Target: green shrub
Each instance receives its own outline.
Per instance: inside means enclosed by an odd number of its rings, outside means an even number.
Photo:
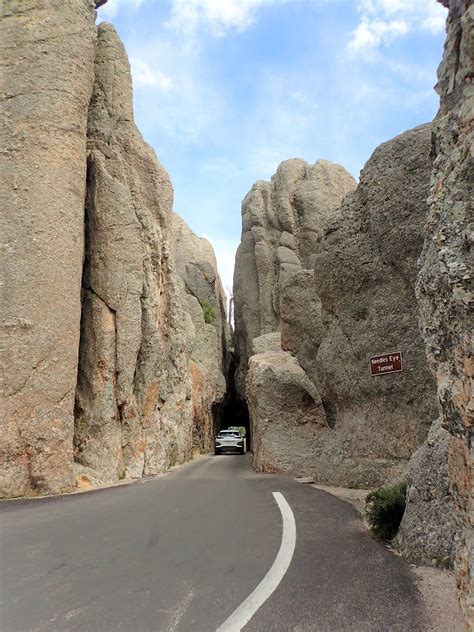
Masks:
[[[384,542],[393,539],[396,535],[404,513],[406,501],[406,483],[403,482],[392,486],[381,487],[369,493],[366,498],[366,514],[370,529],[375,536]]]
[[[203,301],[201,304],[202,309],[204,318],[206,324],[211,324],[215,321],[216,317],[216,313],[212,306],[206,301]]]

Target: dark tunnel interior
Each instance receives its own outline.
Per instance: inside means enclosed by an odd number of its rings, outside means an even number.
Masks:
[[[247,404],[238,394],[235,387],[234,374],[235,376],[235,358],[232,356],[229,363],[229,368],[227,374],[227,387],[226,394],[222,402],[214,404],[212,409],[214,424],[214,438],[220,430],[225,429],[231,426],[242,426],[246,428],[247,446],[248,451],[252,449],[252,441],[249,414]]]

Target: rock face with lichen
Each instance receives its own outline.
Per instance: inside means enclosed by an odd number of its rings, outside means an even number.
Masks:
[[[0,426],[0,496],[14,496],[35,493],[58,493],[70,489],[73,483],[73,417],[81,311],[81,281],[83,252],[87,114],[94,81],[95,32],[93,7],[90,2],[74,2],[25,0],[21,3],[8,0],[1,5],[0,52],[2,62],[0,143],[2,147],[0,198],[5,223],[1,231],[3,244],[1,337],[2,357],[7,364],[3,379],[2,422]]]
[[[260,339],[269,341],[268,336],[256,337],[246,379],[246,393],[254,439],[255,463],[260,469],[312,476],[321,482],[345,486],[370,487],[403,479],[410,458],[426,437],[430,423],[437,410],[434,381],[428,368],[418,325],[415,291],[416,263],[423,246],[423,228],[427,213],[426,200],[431,169],[430,150],[430,126],[422,126],[399,136],[379,147],[365,166],[357,189],[347,194],[340,207],[330,209],[318,220],[318,205],[309,206],[314,226],[320,226],[319,236],[304,250],[304,266],[293,264],[273,290],[273,322],[266,325],[280,336],[271,343],[281,348],[265,352]],[[372,377],[369,368],[369,356],[400,350],[405,364],[401,373]],[[274,273],[268,265],[258,277],[257,285],[269,286],[265,275]],[[236,315],[246,315],[240,305],[239,285],[235,284]],[[240,331],[252,331],[250,327],[241,326]]]
[[[173,240],[176,269],[181,280],[182,301],[187,315],[188,349],[190,350],[190,363],[189,368],[192,387],[193,427],[193,449],[199,452],[210,452],[213,448],[214,420],[213,407],[223,401],[226,391],[226,380],[230,331],[226,313],[226,299],[217,268],[217,264],[212,246],[206,239],[196,236],[178,215],[173,214]]]
[[[2,198],[9,220],[5,231],[6,273],[5,315],[2,324],[2,352],[11,361],[5,381],[6,418],[1,430],[1,495],[5,497],[59,493],[79,487],[112,483],[120,479],[153,475],[190,458],[193,447],[209,449],[212,436],[212,406],[223,397],[228,335],[223,295],[211,246],[195,237],[172,212],[173,192],[169,177],[134,125],[130,69],[126,53],[112,25],[94,26],[94,3],[88,0],[42,3],[30,0],[25,3],[7,3],[2,24],[7,62],[2,134],[5,158]],[[204,320],[203,307],[206,302],[215,317],[211,325]]]
[[[432,425],[427,440],[415,455],[410,465],[407,506],[400,533],[400,544],[408,558],[418,563],[455,564],[462,604],[467,618],[473,617],[469,567],[472,562],[472,463],[471,428],[473,416],[472,380],[473,376],[472,341],[472,215],[473,186],[474,106],[473,80],[474,70],[474,6],[470,0],[450,0],[442,3],[449,8],[444,56],[438,71],[437,91],[440,95],[440,109],[433,125],[433,149],[434,159],[425,242],[420,262],[417,290],[422,330],[429,364],[436,379],[440,416]]]

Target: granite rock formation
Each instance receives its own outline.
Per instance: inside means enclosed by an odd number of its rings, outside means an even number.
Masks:
[[[420,266],[417,288],[421,323],[429,364],[436,379],[441,418],[434,422],[427,439],[411,462],[407,507],[401,527],[400,543],[408,558],[419,563],[454,563],[463,607],[467,620],[474,624],[474,606],[470,574],[473,541],[472,472],[473,455],[472,440],[473,401],[472,392],[473,364],[472,351],[472,202],[474,198],[473,158],[474,136],[474,46],[474,6],[471,0],[446,0],[442,3],[449,8],[444,56],[439,68],[437,90],[440,96],[440,109],[433,126],[433,148],[434,160],[426,235]]]
[[[301,365],[315,383],[326,408],[331,432],[320,460],[315,469],[317,477],[339,484],[368,487],[398,480],[404,476],[408,460],[425,438],[431,421],[436,413],[435,386],[427,364],[419,329],[415,292],[416,266],[423,242],[423,228],[427,213],[426,201],[431,167],[430,152],[430,126],[423,126],[409,131],[378,147],[363,169],[358,190],[346,197],[337,217],[329,227],[314,256],[314,292],[321,302],[320,313],[310,334],[313,345],[308,351],[298,343],[294,349]],[[369,357],[391,351],[403,353],[403,372],[372,377],[369,370]],[[313,352],[314,345],[319,345],[315,357]]]
[[[86,213],[86,235],[80,353],[76,398],[74,445],[76,463],[99,472],[105,482],[112,482],[118,478],[157,474],[166,469],[170,463],[182,462],[191,456],[191,385],[188,376],[188,358],[182,308],[177,280],[172,261],[172,187],[168,176],[151,149],[143,140],[133,121],[131,78],[127,55],[113,27],[107,24],[100,24],[97,34],[94,89],[90,105],[88,127],[88,167]]]
[[[73,482],[73,416],[81,310],[81,278],[83,252],[87,114],[93,87],[95,44],[94,9],[90,2],[37,1],[9,2],[2,3],[0,30],[0,54],[2,58],[1,115],[2,177],[0,199],[5,224],[2,228],[3,276],[1,331],[1,355],[7,365],[3,378],[3,419],[0,428],[0,496],[13,496],[31,493],[57,493],[70,489]]]
[[[46,4],[28,0],[3,6],[1,49],[6,58],[2,126],[4,154],[2,199],[8,221],[5,231],[6,277],[2,326],[2,354],[10,359],[5,381],[6,420],[1,429],[1,497],[62,493],[73,488],[112,483],[122,478],[153,475],[190,458],[197,427],[201,430],[197,448],[208,450],[213,430],[210,424],[213,403],[223,397],[227,337],[224,302],[212,251],[196,238],[174,233],[172,212],[173,192],[169,177],[134,124],[130,70],[126,53],[112,25],[94,26],[94,2],[88,0],[52,1]],[[201,295],[215,307],[216,323],[208,326],[194,302]],[[180,277],[174,263],[175,250],[185,256],[192,270],[178,257]],[[195,263],[208,281],[201,283],[193,268]]]
[[[226,379],[228,364],[228,351],[230,344],[230,329],[227,319],[225,294],[220,280],[213,248],[207,240],[196,236],[182,219],[173,213],[173,239],[176,268],[181,280],[182,301],[187,313],[188,348],[190,352],[190,374],[192,386],[193,421],[193,450],[200,452],[208,452],[212,450],[215,418],[214,406],[223,402],[226,392]]]
[[[255,354],[250,357],[246,380],[246,394],[252,426],[252,434],[254,458],[253,465],[258,470],[268,472],[291,472],[294,476],[307,474],[308,463],[316,461],[320,453],[322,435],[327,427],[325,411],[321,399],[315,386],[290,352],[281,350],[280,333],[264,335],[253,340]]]
[[[281,352],[254,355],[250,359],[246,390],[255,445],[255,463],[259,468],[313,476],[319,481],[338,485],[368,487],[398,480],[404,476],[410,457],[425,439],[431,422],[436,413],[435,385],[427,364],[418,324],[415,290],[417,257],[421,254],[430,171],[430,126],[422,126],[399,136],[379,147],[365,166],[358,189],[347,194],[341,205],[323,217],[319,238],[305,252],[303,260],[310,269],[295,265],[274,293],[274,305],[279,305],[272,328],[281,332]],[[305,375],[306,392],[304,409],[310,411],[303,416],[306,430],[279,412],[280,401],[290,389],[283,387],[285,372]],[[389,351],[402,351],[404,371],[391,375],[371,377],[368,357]],[[302,451],[300,437],[305,431],[313,445]],[[236,313],[241,315],[239,287],[236,283]],[[291,368],[287,358],[288,351],[294,356]],[[285,400],[284,410],[291,410],[291,402]],[[280,443],[273,438],[277,433],[282,437]],[[266,380],[255,377],[263,372]],[[266,284],[261,274],[257,281]]]
[[[244,398],[246,370],[253,338],[279,330],[281,289],[287,279],[300,270],[309,267],[316,245],[324,232],[325,224],[338,207],[344,195],[357,185],[351,175],[342,167],[322,159],[311,165],[300,159],[292,159],[282,163],[270,182],[258,181],[242,201],[242,239],[236,257],[234,280],[235,314],[235,345],[237,357],[236,386],[240,396]]]

